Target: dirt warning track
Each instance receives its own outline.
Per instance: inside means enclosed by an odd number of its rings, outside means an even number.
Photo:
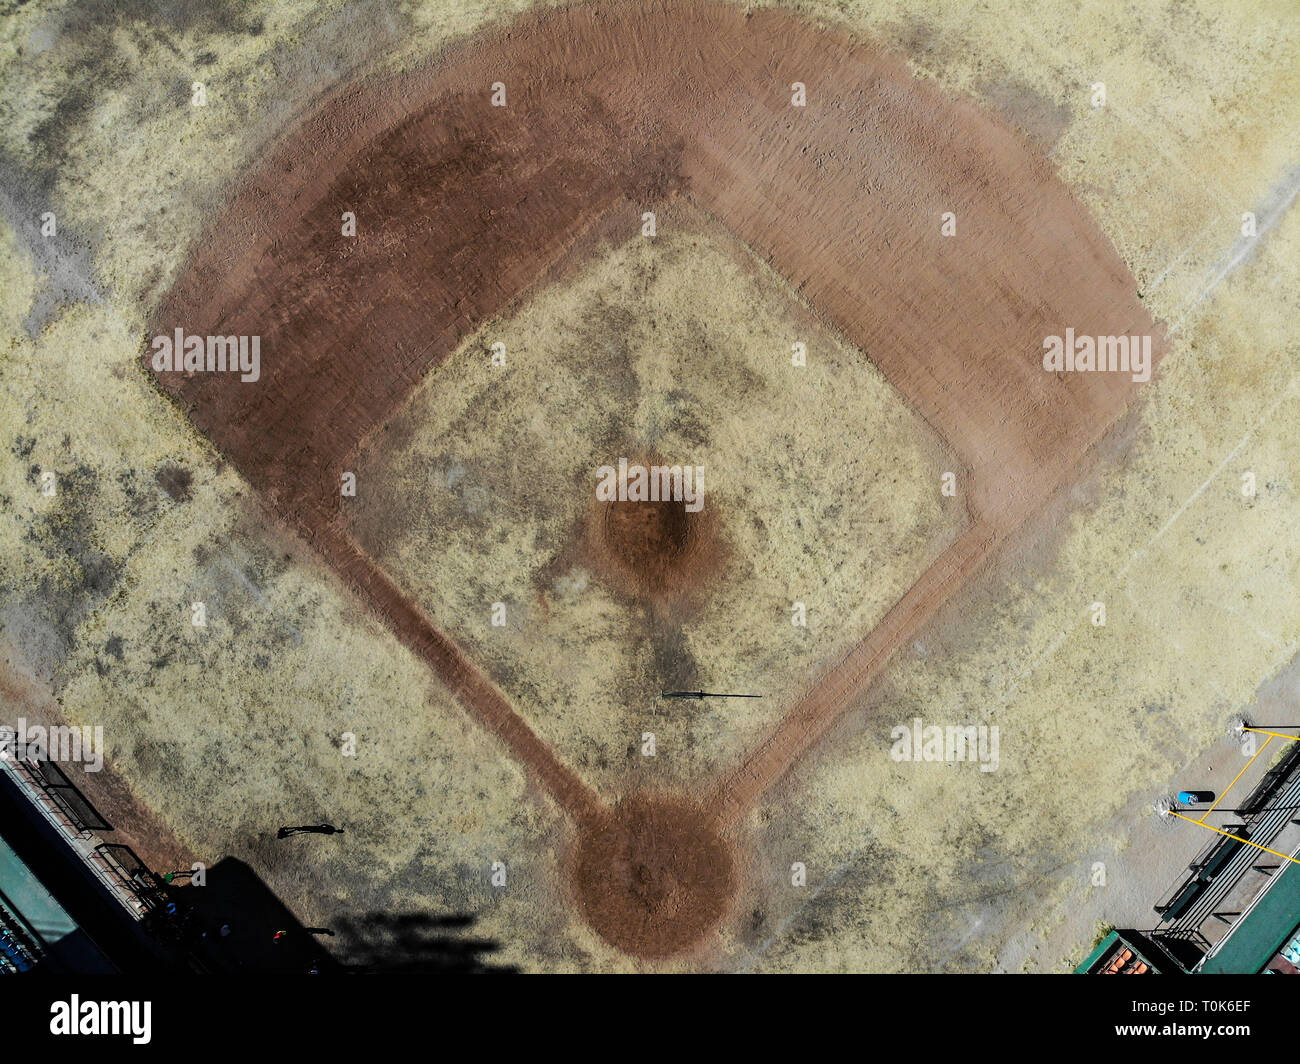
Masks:
[[[445,682],[575,820],[582,835],[575,881],[592,925],[621,948],[650,957],[691,947],[723,917],[727,899],[701,900],[735,888],[730,856],[724,874],[708,874],[721,835],[857,700],[891,655],[1049,495],[1080,472],[1089,449],[1131,402],[1137,386],[1122,373],[1048,373],[1041,368],[1042,338],[1072,328],[1080,335],[1155,334],[1126,269],[1103,235],[1030,142],[970,104],[950,100],[868,45],[775,10],[750,13],[718,4],[632,4],[542,11],[462,45],[419,74],[346,86],[287,132],[232,200],[152,318],[149,335],[260,336],[263,375],[250,384],[227,372],[159,372],[159,381],[248,480]],[[636,216],[675,196],[688,196],[768,260],[824,318],[866,354],[957,454],[972,525],[858,647],[797,703],[789,716],[699,807],[632,796],[611,812],[550,750],[471,661],[345,536],[339,482],[356,450],[426,374],[477,328],[590,245],[581,238],[614,210]],[[940,235],[942,213],[956,215],[957,236]],[[356,215],[356,237],[340,235],[344,212]],[[805,86],[807,106],[792,106],[793,83]],[[492,106],[493,84],[504,85],[506,107]]]

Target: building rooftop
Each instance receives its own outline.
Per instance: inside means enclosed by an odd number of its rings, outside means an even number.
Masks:
[[[1250,906],[1236,921],[1226,937],[1209,953],[1196,970],[1197,974],[1256,973],[1263,971],[1300,927],[1300,866],[1288,861],[1276,872],[1267,888],[1257,896]]]

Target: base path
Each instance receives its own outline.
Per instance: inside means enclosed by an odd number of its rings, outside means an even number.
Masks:
[[[968,581],[975,570],[986,560],[995,538],[990,527],[978,524],[968,529],[911,587],[870,633],[802,698],[768,736],[732,771],[724,776],[705,805],[719,825],[728,826],[750,811],[769,787],[779,779],[816,744],[840,716],[855,705],[896,649],[913,636],[930,616]]]
[[[434,626],[428,617],[344,534],[332,525],[325,525],[313,539],[313,545],[324,559],[415,654],[425,661],[461,704],[506,746],[514,760],[530,769],[532,777],[578,825],[596,824],[607,812],[597,796],[572,770],[557,759],[550,747],[533,732],[504,696],[451,639]]]

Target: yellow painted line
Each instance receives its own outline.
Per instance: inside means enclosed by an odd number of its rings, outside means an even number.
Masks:
[[[1200,821],[1203,824],[1208,817],[1240,778],[1241,776],[1265,750],[1271,741],[1271,736],[1247,763],[1223,792],[1219,796],[1211,807],[1205,812]]]
[[[1296,858],[1265,847],[1251,841],[1221,830],[1212,826],[1182,815],[1170,809],[1170,814],[1229,838],[1233,838],[1240,842],[1291,862],[1300,865],[1300,861]]]
[[[1252,728],[1247,727],[1242,729],[1244,730],[1267,735],[1271,737],[1275,737],[1287,739],[1293,741],[1300,741],[1300,736],[1295,736]]]

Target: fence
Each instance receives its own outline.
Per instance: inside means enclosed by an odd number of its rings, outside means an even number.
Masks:
[[[28,798],[68,839],[74,850],[109,891],[134,917],[139,918],[166,904],[165,888],[128,845],[103,843],[94,832],[114,830],[54,762],[28,756],[23,758],[11,758],[1,763],[10,767]]]

